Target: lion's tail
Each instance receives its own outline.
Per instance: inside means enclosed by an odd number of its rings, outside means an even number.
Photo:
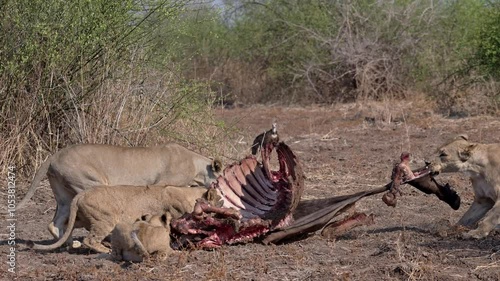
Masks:
[[[35,175],[34,179],[33,179],[29,188],[26,194],[16,207],[16,210],[23,208],[25,204],[29,201],[34,194],[42,178],[46,175],[52,159],[52,155],[42,164]]]
[[[78,202],[81,197],[85,194],[85,192],[81,192],[74,197],[71,204],[69,219],[66,230],[63,235],[58,241],[54,243],[49,245],[45,245],[35,244],[30,245],[33,249],[38,250],[53,250],[63,245],[68,239],[71,235],[72,234],[77,215],[78,209]]]

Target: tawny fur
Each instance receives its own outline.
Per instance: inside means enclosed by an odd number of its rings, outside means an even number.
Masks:
[[[70,213],[65,215],[69,217],[66,233],[55,243],[51,245],[41,245],[35,244],[32,248],[40,250],[53,250],[63,245],[65,241],[69,239],[74,228],[77,216],[82,226],[89,230],[89,234],[83,239],[83,244],[98,252],[106,253],[110,250],[101,244],[102,240],[109,235],[118,223],[132,224],[138,218],[145,214],[154,214],[168,212],[176,219],[185,213],[192,212],[197,198],[206,198],[207,189],[203,187],[194,187],[190,188],[169,186],[100,186],[82,192],[75,196],[71,204]],[[207,192],[216,192],[214,189]]]
[[[485,144],[469,142],[466,135],[461,135],[449,143],[439,148],[437,153],[431,163],[431,168],[433,172],[451,173],[456,172],[464,173],[470,177],[475,197],[473,203],[463,216],[458,222],[458,224],[474,229],[464,234],[464,238],[480,238],[485,237],[496,227],[500,226],[500,144]]]
[[[82,191],[95,186],[106,185],[110,186],[127,185],[146,186],[144,185],[208,186],[216,179],[222,167],[220,161],[210,159],[174,143],[159,147],[127,147],[93,144],[76,145],[67,147],[57,152],[44,162],[37,172],[23,200],[18,204],[17,209],[21,209],[33,195],[42,178],[47,174],[57,205],[56,212],[52,221],[48,227],[51,234],[57,239],[64,233],[66,223],[68,219],[69,207],[74,196]],[[77,221],[75,227],[81,227],[81,223]]]
[[[147,215],[131,224],[121,222],[117,224],[113,230],[111,235],[112,251],[112,255],[115,260],[120,260],[136,262],[141,262],[145,258],[154,255],[162,260],[165,259],[172,250],[170,247],[170,223],[172,216],[167,212],[162,215]]]

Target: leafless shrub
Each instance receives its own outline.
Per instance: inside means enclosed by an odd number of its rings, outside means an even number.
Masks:
[[[440,113],[450,117],[459,117],[475,116],[485,114],[496,115],[500,115],[500,83],[493,79],[489,79],[471,74],[468,79],[459,78],[451,76],[437,84],[433,95],[440,109]]]
[[[252,12],[260,8],[264,19],[270,21],[258,23],[271,26],[258,36],[272,39],[257,43],[263,46],[260,54],[259,48],[248,50],[252,55],[251,63],[233,58],[218,64],[210,77],[228,86],[220,90],[248,102],[277,102],[284,103],[303,102],[307,103],[316,102],[324,103],[390,99],[406,97],[408,88],[413,86],[412,73],[420,43],[428,34],[428,27],[435,23],[436,12],[432,2],[424,2],[400,4],[378,1],[359,2],[353,1],[315,1],[310,3],[279,1],[265,3],[256,3],[252,1],[242,1],[240,5],[233,7],[234,12],[246,13],[242,10],[248,9]],[[313,17],[311,21],[303,19]],[[308,11],[301,11],[301,7]]]
[[[341,23],[338,30],[333,30],[331,34],[320,34],[305,27],[301,27],[306,36],[317,41],[329,51],[330,59],[327,63],[307,62],[301,69],[297,69],[297,76],[306,77],[311,88],[319,98],[325,101],[344,101],[377,100],[405,97],[411,70],[411,62],[405,61],[414,54],[419,42],[419,32],[411,33],[406,30],[411,28],[415,29],[417,24],[424,26],[430,23],[433,15],[433,9],[420,10],[414,5],[409,5],[405,9],[399,8],[395,5],[386,5],[375,9],[383,15],[371,14],[368,8],[361,12],[350,2],[338,4],[338,16]],[[416,23],[415,18],[421,19]]]
[[[217,141],[223,139],[230,130],[221,126],[216,122],[212,109],[213,99],[209,87],[203,83],[183,83],[170,74],[160,74],[155,71],[145,71],[138,68],[121,79],[107,79],[93,89],[88,89],[83,84],[65,82],[60,90],[65,94],[49,97],[45,96],[21,95],[9,100],[9,106],[2,109],[0,118],[3,120],[0,144],[1,169],[6,169],[8,165],[15,165],[22,176],[32,175],[37,167],[50,155],[66,145],[77,143],[99,143],[135,146],[157,145],[170,141],[175,141],[208,155],[217,156],[224,149]],[[52,98],[50,108],[46,99]]]
[[[205,81],[210,84],[212,90],[216,96],[216,104],[228,107],[232,107],[236,104],[265,103],[266,101],[265,91],[269,78],[260,62],[246,62],[229,58],[216,62],[215,66],[210,63],[214,63],[207,59],[205,60],[201,59],[196,61],[196,71],[187,69],[184,69],[184,75],[189,78]]]

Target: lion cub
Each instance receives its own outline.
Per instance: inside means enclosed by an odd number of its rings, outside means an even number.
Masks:
[[[136,219],[144,214],[150,213],[169,212],[174,219],[193,211],[197,198],[207,198],[207,193],[215,193],[215,189],[207,189],[203,187],[148,186],[99,186],[81,192],[75,196],[72,202],[66,232],[60,237],[58,241],[50,245],[32,244],[34,250],[53,250],[63,245],[70,237],[75,226],[84,227],[90,232],[83,240],[83,244],[97,252],[108,253],[110,249],[100,243],[110,234],[117,224],[121,223],[132,224]]]
[[[460,135],[453,141],[439,148],[437,154],[431,162],[431,168],[434,173],[442,173],[462,172],[470,177],[475,197],[473,203],[457,224],[471,228],[477,228],[463,234],[464,238],[480,238],[485,237],[496,227],[500,226],[500,144],[485,144],[469,142],[467,135]]]
[[[121,260],[135,262],[141,262],[152,254],[154,254],[162,260],[164,260],[172,250],[170,247],[170,222],[172,218],[171,213],[167,212],[162,215],[145,215],[132,224],[124,223],[118,223],[113,230],[111,235],[112,253],[112,257],[116,260]]]

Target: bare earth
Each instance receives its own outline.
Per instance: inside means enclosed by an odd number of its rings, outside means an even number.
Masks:
[[[439,175],[436,179],[442,183],[449,182],[463,199],[459,210],[455,211],[432,195],[426,195],[407,185],[402,187],[404,195],[399,198],[396,208],[387,207],[381,200],[382,194],[362,199],[356,206],[357,210],[375,214],[375,224],[357,228],[334,240],[327,240],[318,235],[313,235],[294,242],[268,246],[257,243],[227,246],[215,251],[192,251],[174,252],[165,262],[149,261],[139,264],[117,263],[109,260],[84,248],[41,253],[26,248],[25,241],[48,241],[52,238],[46,228],[54,213],[55,202],[46,180],[26,208],[16,213],[17,257],[15,275],[8,273],[5,219],[3,224],[0,239],[1,264],[0,279],[5,280],[410,280],[500,280],[500,235],[498,230],[484,240],[463,240],[448,227],[456,222],[471,204],[473,196],[469,180],[461,175]],[[277,121],[280,136],[295,152],[304,166],[306,178],[306,189],[302,201],[348,194],[380,186],[389,182],[392,166],[403,149],[413,154],[412,168],[421,167],[438,146],[459,133],[467,133],[472,141],[485,142],[500,142],[500,120],[490,117],[479,117],[459,119],[446,119],[425,110],[410,111],[410,105],[375,104],[365,105],[350,104],[334,107],[285,108],[279,107],[258,107],[217,110],[218,116],[239,128],[244,133],[228,145],[230,152],[224,155],[234,159],[250,152],[248,146],[256,135],[268,129],[273,121]],[[19,200],[26,190],[25,183],[18,183]],[[80,240],[85,234],[85,230],[78,230],[73,234]],[[3,188],[2,199],[7,194]]]

